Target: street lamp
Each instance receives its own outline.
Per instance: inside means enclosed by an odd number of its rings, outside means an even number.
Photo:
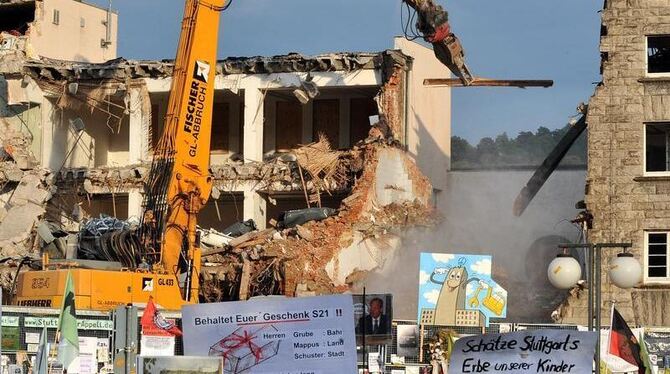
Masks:
[[[627,289],[634,287],[642,281],[642,268],[640,264],[631,253],[624,252],[618,254],[614,260],[610,262],[609,276],[613,284],[620,288]]]
[[[581,267],[578,271],[574,265],[580,266],[576,260],[566,253],[569,248],[586,249],[586,271],[588,291],[588,325],[589,331],[594,331],[594,316],[595,318],[595,328],[597,332],[595,373],[600,374],[600,356],[601,304],[601,279],[602,275],[601,256],[603,249],[612,248],[622,248],[623,250],[610,264],[609,275],[613,284],[620,288],[628,289],[637,285],[642,279],[642,268],[639,262],[626,250],[633,245],[629,243],[602,243],[596,244],[585,243],[581,244],[563,244],[558,247],[564,251],[549,264],[548,275],[550,281],[555,287],[564,289],[574,287],[581,277]]]
[[[570,289],[574,287],[581,278],[582,273],[581,270],[581,266],[577,260],[569,254],[565,253],[560,253],[549,265],[547,273],[550,283],[555,287],[559,289]]]

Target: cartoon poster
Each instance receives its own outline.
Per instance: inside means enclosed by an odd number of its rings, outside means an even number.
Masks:
[[[418,305],[418,320],[420,324],[455,326],[488,326],[490,318],[505,318],[507,310],[507,292],[492,279],[491,271],[492,267],[492,256],[486,255],[446,254],[440,253],[421,253],[420,262],[419,296]]]

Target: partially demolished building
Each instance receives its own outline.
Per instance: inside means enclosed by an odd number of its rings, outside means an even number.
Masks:
[[[228,58],[217,63],[215,104],[212,127],[211,172],[216,184],[210,202],[199,216],[204,252],[202,297],[208,301],[233,300],[263,294],[314,294],[345,290],[366,271],[383,267],[386,258],[401,245],[401,234],[404,227],[430,224],[434,218],[431,202],[440,196],[432,186],[444,186],[449,163],[450,101],[449,88],[423,88],[422,79],[450,74],[426,47],[397,38],[394,49],[376,53],[336,53],[311,57],[294,54],[270,57]],[[57,257],[76,258],[82,234],[101,235],[118,225],[131,227],[142,215],[142,195],[152,157],[152,150],[161,133],[171,81],[172,65],[170,61],[131,61],[120,58],[101,63],[65,61],[17,51],[0,55],[0,137],[4,148],[1,178],[4,209],[0,212],[0,257],[38,256],[42,249]],[[311,214],[290,222],[287,211],[317,207]],[[16,269],[7,265],[3,271],[3,286],[8,287]],[[225,228],[244,221],[236,235],[222,235]],[[117,217],[121,222],[110,219],[90,221],[101,216]]]
[[[670,0],[646,1],[606,0],[602,13],[601,42],[600,46],[602,79],[589,103],[588,118],[588,166],[586,199],[587,207],[593,216],[592,228],[589,232],[589,241],[593,243],[632,243],[631,252],[644,264],[642,286],[629,290],[622,290],[612,284],[603,269],[603,317],[608,318],[612,300],[626,319],[642,326],[668,326],[670,322],[666,307],[670,301],[668,262],[670,254],[669,236],[670,228],[670,104]],[[556,319],[568,323],[585,323],[587,314],[586,291],[574,290],[572,296],[555,315]],[[603,252],[603,266],[616,255],[616,251]]]
[[[65,0],[0,0],[0,54],[19,56],[24,55],[30,58],[43,57],[71,61],[100,63],[117,57],[117,38],[118,16],[112,9],[105,9],[83,1]],[[17,60],[8,60],[3,63],[13,63]]]

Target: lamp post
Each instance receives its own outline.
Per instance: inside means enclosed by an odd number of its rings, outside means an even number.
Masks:
[[[576,260],[566,253],[568,249],[584,249],[586,253],[586,278],[588,289],[588,325],[589,331],[593,331],[595,318],[595,329],[597,333],[596,348],[596,373],[600,374],[600,357],[601,301],[602,249],[620,248],[624,250],[610,264],[609,275],[612,283],[618,287],[626,289],[636,285],[642,280],[642,269],[639,262],[627,250],[633,245],[629,243],[601,243],[597,244],[583,243],[581,244],[562,244],[558,247],[564,251],[549,264],[548,275],[551,284],[558,288],[567,289],[574,287],[581,277],[581,268]]]

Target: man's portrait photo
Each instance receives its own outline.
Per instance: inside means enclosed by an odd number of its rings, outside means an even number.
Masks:
[[[377,335],[385,335],[390,333],[389,328],[389,321],[384,313],[384,301],[379,297],[374,297],[369,302],[369,313],[359,318],[356,328],[356,334]]]

